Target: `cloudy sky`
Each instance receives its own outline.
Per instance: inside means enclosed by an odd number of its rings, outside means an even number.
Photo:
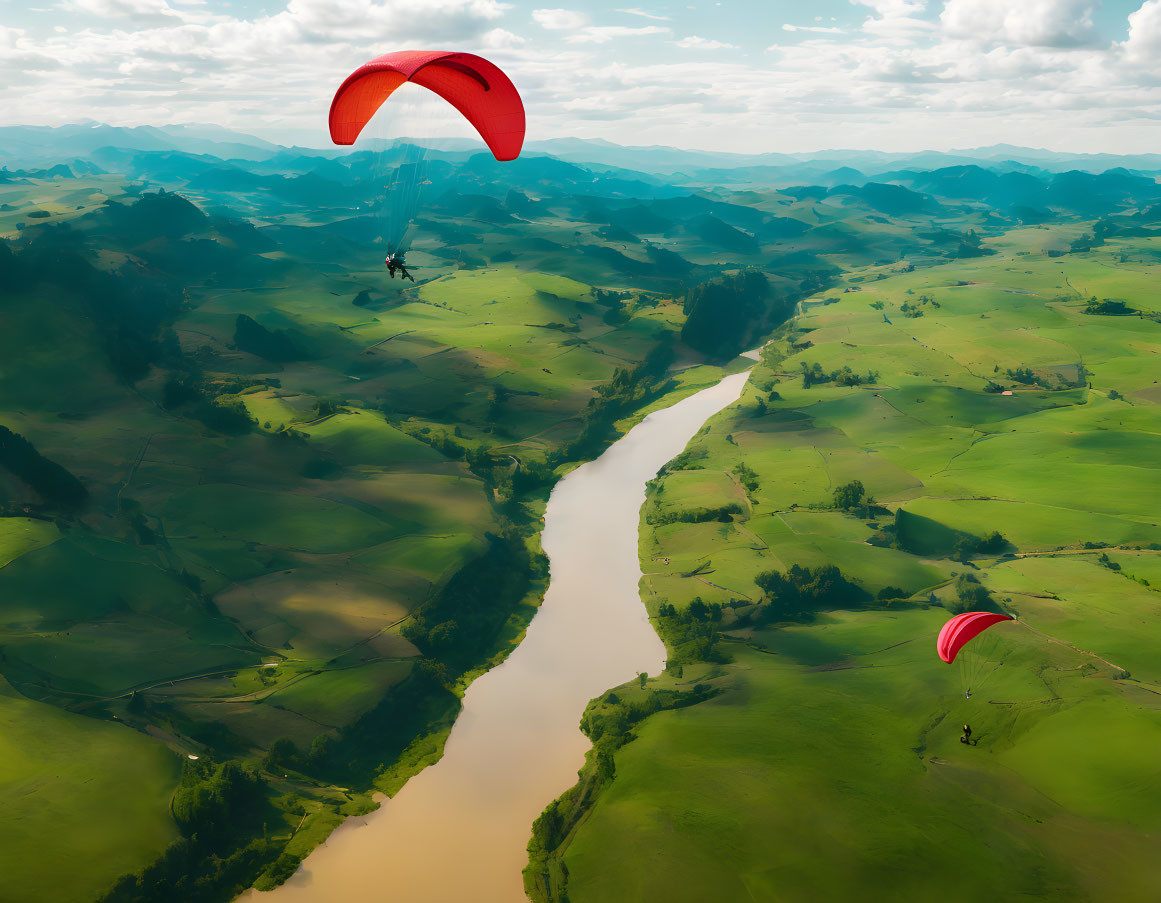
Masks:
[[[407,48],[461,49],[484,54],[507,70],[526,98],[530,138],[580,136],[613,141],[739,151],[807,151],[833,147],[902,150],[964,148],[1003,142],[1072,151],[1161,152],[1161,0],[699,0],[659,3],[646,0],[597,0],[556,8],[522,0],[155,0],[0,0],[0,124],[59,124],[88,118],[116,124],[213,123],[271,137],[324,141],[326,111],[333,90],[349,70],[378,53]],[[398,133],[415,135],[423,126],[404,117]]]

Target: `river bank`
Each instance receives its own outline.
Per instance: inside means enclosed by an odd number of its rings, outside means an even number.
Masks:
[[[640,673],[657,673],[664,665],[665,651],[638,598],[638,520],[647,480],[683,448],[709,417],[739,397],[748,374],[738,372],[664,410],[653,412],[598,458],[577,468],[555,486],[546,510],[542,545],[550,560],[551,578],[545,598],[522,643],[503,664],[476,680],[468,689],[440,761],[416,777],[375,813],[348,822],[306,860],[301,870],[271,896],[256,897],[264,903],[307,903],[335,899],[352,901],[380,899],[385,889],[410,903],[470,899],[484,903],[514,903],[524,898],[521,874],[531,824],[548,803],[573,784],[590,742],[576,726],[590,699]]]

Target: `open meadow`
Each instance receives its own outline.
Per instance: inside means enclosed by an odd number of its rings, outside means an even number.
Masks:
[[[1147,317],[1086,313],[1090,298],[1113,298],[1151,312],[1150,265],[1134,263],[1155,249],[1157,239],[1120,239],[1094,251],[1053,257],[1027,248],[1047,245],[1043,229],[1031,244],[1018,232],[989,239],[994,255],[938,265],[855,268],[773,337],[740,402],[718,415],[652,485],[641,525],[642,595],[671,650],[669,670],[647,684],[656,693],[702,685],[709,701],[647,716],[615,753],[615,774],[558,849],[556,900],[586,901],[855,899],[889,886],[892,900],[1154,900],[1161,872],[1151,851],[1161,825],[1161,674],[1152,630],[1161,618],[1161,542],[1157,386],[1161,323]],[[798,614],[777,614],[766,572],[838,567],[843,584]],[[1018,621],[993,628],[949,666],[936,658],[935,636],[953,612],[982,607],[1007,612]],[[712,651],[698,653],[680,641],[696,628],[700,604],[720,606]],[[857,480],[866,494],[842,505],[834,491]],[[845,387],[831,375],[847,367],[863,379]],[[958,741],[965,722],[973,729],[971,746]],[[616,706],[595,701],[590,719]],[[803,379],[818,363],[823,377]]]

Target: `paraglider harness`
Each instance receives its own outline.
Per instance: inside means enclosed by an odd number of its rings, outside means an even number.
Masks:
[[[396,270],[400,270],[400,279],[408,279],[415,283],[414,277],[406,269],[402,253],[397,254],[390,254],[386,257],[385,262],[389,272],[390,277],[394,279]]]

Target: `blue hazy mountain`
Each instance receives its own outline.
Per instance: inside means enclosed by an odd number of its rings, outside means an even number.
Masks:
[[[1161,172],[1161,154],[1114,155],[1068,153],[1003,144],[971,149],[906,153],[840,149],[803,153],[740,154],[657,146],[623,146],[599,139],[557,138],[528,141],[525,156],[546,156],[591,167],[607,167],[688,182],[734,183],[783,181],[787,184],[858,184],[863,177],[878,177],[889,172],[975,165],[1008,170],[1034,169],[1049,172],[1079,171],[1097,173],[1117,167],[1138,172]],[[171,151],[261,162],[292,151],[300,156],[333,157],[349,152],[329,145],[325,131],[294,133],[306,145],[289,148],[248,134],[209,124],[120,127],[89,121],[56,127],[32,126],[0,126],[0,164],[12,168],[62,162],[108,147],[141,151]],[[482,143],[470,138],[399,138],[390,142],[396,146],[421,143],[440,152],[465,159],[482,150]]]

